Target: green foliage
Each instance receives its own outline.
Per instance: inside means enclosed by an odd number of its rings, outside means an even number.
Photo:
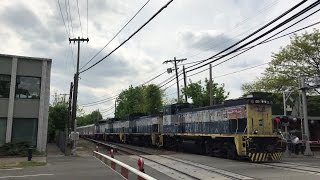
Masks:
[[[210,95],[209,97],[210,88],[209,84],[210,84],[208,79],[205,79],[205,82],[203,87],[201,81],[195,82],[195,83],[190,80],[189,79],[190,83],[187,86],[187,88],[182,88],[182,94],[185,95],[186,95],[192,99],[194,104],[200,106],[206,106],[210,105]],[[223,83],[220,87],[217,83],[212,82],[212,91],[214,102],[217,104],[221,103],[229,96],[229,92],[226,93],[225,88],[224,90],[224,85]]]
[[[160,112],[162,109],[163,103],[162,99],[163,95],[163,93],[158,86],[154,85],[155,84],[150,84],[144,88],[144,94],[145,104],[144,111],[153,114]]]
[[[261,91],[281,93],[284,87],[291,89],[297,89],[299,86],[299,81],[298,83],[299,76],[314,77],[312,76],[320,75],[320,34],[319,30],[314,29],[313,33],[305,33],[301,35],[294,35],[291,39],[290,44],[285,47],[280,49],[279,53],[273,53],[271,62],[261,78],[258,78],[255,82],[251,83],[243,84],[242,89],[244,93],[252,92],[257,91]]]
[[[49,106],[49,110],[48,127],[48,140],[49,142],[54,140],[55,136],[55,132],[58,130],[59,131],[64,131],[67,123],[68,121],[68,106],[66,102],[59,96],[58,96],[56,92],[53,97],[54,97],[53,103]]]
[[[163,92],[161,91],[159,87],[153,84],[151,84],[147,86],[139,86],[135,87],[131,86],[127,89],[121,92],[116,101],[117,104],[115,117],[120,118],[126,118],[128,114],[135,113],[151,113],[151,114],[160,112],[162,108],[163,101],[162,100],[163,96]]]
[[[28,142],[20,142],[18,143],[6,143],[2,146],[0,148],[0,157],[3,156],[27,156],[28,148],[30,147]],[[35,149],[33,149],[33,154],[37,155],[38,154],[42,154],[39,152]]]
[[[96,111],[93,111],[89,114],[78,117],[77,118],[77,126],[82,126],[92,124],[100,120],[102,120],[102,115],[98,110],[94,110]]]

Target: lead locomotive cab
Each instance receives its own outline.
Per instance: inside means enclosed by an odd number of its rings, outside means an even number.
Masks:
[[[245,133],[240,137],[235,137],[235,142],[237,146],[238,155],[249,157],[250,161],[255,162],[276,161],[281,160],[283,150],[283,144],[281,138],[278,136],[273,134],[271,102],[269,98],[271,94],[263,93],[253,93],[246,97],[246,119],[247,123]]]

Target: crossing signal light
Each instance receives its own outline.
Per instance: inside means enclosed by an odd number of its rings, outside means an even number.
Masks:
[[[289,118],[286,116],[282,116],[281,119],[281,123],[284,124],[288,124],[289,122]]]
[[[280,117],[276,117],[275,119],[274,117],[274,122],[278,124],[281,122],[281,118]]]

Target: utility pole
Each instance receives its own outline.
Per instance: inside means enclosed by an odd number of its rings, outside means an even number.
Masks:
[[[117,99],[116,97],[115,102],[115,108],[114,117],[116,117],[116,111],[117,103],[116,105]]]
[[[71,82],[70,85],[70,92],[69,96],[68,111],[68,124],[67,122],[68,133],[71,129],[72,115],[71,110],[72,106],[72,102],[73,88],[73,82]]]
[[[209,84],[209,90],[210,102],[210,106],[214,105],[213,104],[213,95],[212,88],[213,84],[212,77],[212,64],[210,64],[209,67],[209,79],[210,77]]]
[[[66,96],[70,94],[63,93],[65,94],[58,94],[62,96],[63,96],[63,102],[66,103],[65,99],[66,101]]]
[[[310,156],[314,155],[313,154],[310,148],[309,135],[308,115],[307,112],[307,100],[306,93],[307,89],[304,76],[303,78],[302,76],[301,81],[301,86],[300,84],[301,89],[302,101],[303,109],[303,113],[304,119],[303,117],[304,126],[305,140],[306,148],[304,154],[305,155]]]
[[[186,76],[185,67],[183,66],[184,82],[184,87],[186,91],[187,86],[187,82],[186,78],[188,78]],[[187,96],[185,92],[185,100],[186,104],[188,101],[187,100]]]
[[[285,132],[286,144],[286,149],[284,153],[284,156],[289,157],[290,155],[290,153],[288,145],[288,138],[289,140],[288,136],[289,138],[288,133],[288,124],[284,124],[285,128]],[[284,88],[283,93],[283,115],[286,116],[287,116],[287,109],[286,102],[287,98],[286,97],[286,92]]]
[[[73,132],[76,132],[76,118],[77,102],[78,86],[79,74],[79,70],[80,52],[80,42],[85,42],[83,41],[89,42],[89,39],[87,38],[83,38],[77,37],[79,38],[69,38],[69,42],[78,42],[78,46],[77,61],[77,67],[76,72],[74,76],[74,82],[73,95],[72,112],[72,127]],[[76,150],[76,142],[74,139],[73,145],[73,149],[72,151],[75,156]]]
[[[179,85],[178,72],[177,63],[187,60],[186,58],[182,59],[176,59],[176,58],[175,56],[173,60],[167,60],[163,62],[163,64],[170,63],[168,62],[174,63],[176,76],[177,86],[177,97],[178,95],[177,99],[179,103],[180,99],[180,96]]]

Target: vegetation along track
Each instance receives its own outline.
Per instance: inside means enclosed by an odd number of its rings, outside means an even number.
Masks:
[[[142,157],[145,161],[145,163],[153,166],[157,166],[157,167],[161,166],[174,171],[179,174],[180,178],[184,176],[188,179],[233,179],[240,180],[249,179],[253,179],[253,178],[234,173],[201,164],[193,162],[180,159],[166,155],[155,155],[155,153],[151,153],[143,150],[139,150],[125,145],[120,144],[108,143],[91,139],[86,139],[101,145],[111,147],[121,152],[129,155],[133,155],[137,157]],[[185,179],[184,177],[180,179]]]

